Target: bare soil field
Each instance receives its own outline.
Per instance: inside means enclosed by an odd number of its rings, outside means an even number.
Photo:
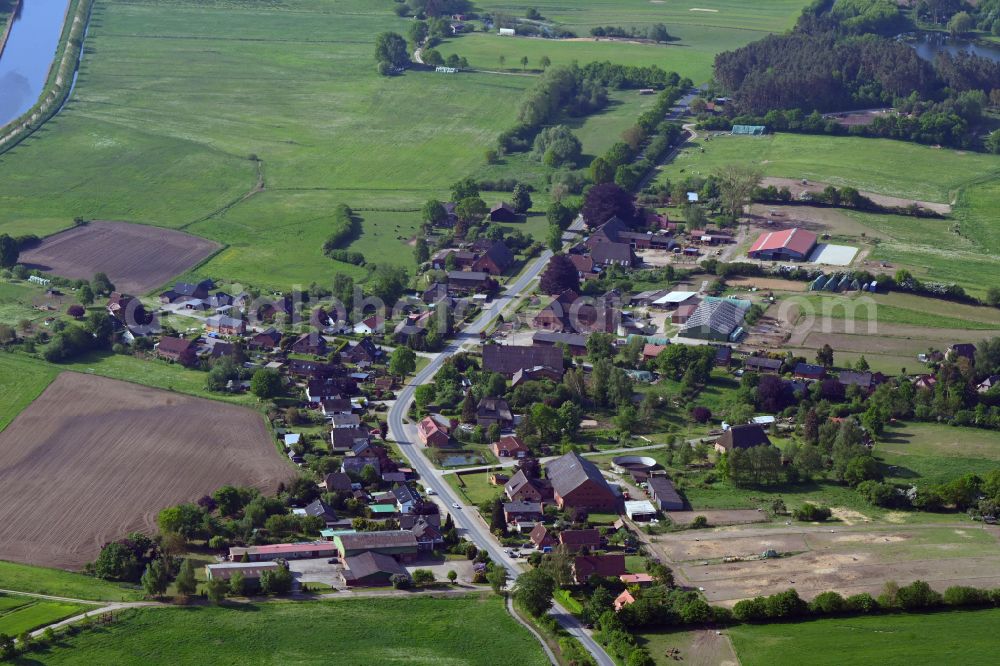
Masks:
[[[946,215],[951,213],[952,209],[951,205],[944,203],[930,202],[903,198],[884,195],[866,191],[859,191],[861,195],[865,196],[881,206],[894,207],[906,207],[914,203],[921,207]],[[800,180],[788,178],[767,177],[762,180],[762,187],[773,185],[778,188],[788,187],[795,199],[803,192],[807,191],[813,193],[823,191],[828,184],[811,181],[804,185]]]
[[[782,230],[793,227],[803,228],[821,234],[858,237],[863,235],[872,238],[886,238],[888,237],[846,215],[840,209],[800,205],[779,205],[753,204],[750,208],[749,220],[755,227],[754,233]],[[776,215],[771,215],[772,210]]]
[[[278,453],[260,415],[240,407],[95,376],[64,372],[0,434],[0,559],[76,570],[95,558],[103,544],[132,531],[154,532],[157,512],[167,506],[195,500],[225,484],[252,486],[267,492],[294,477],[294,471]]]
[[[44,240],[40,245],[21,253],[20,262],[27,266],[72,279],[91,279],[97,271],[106,273],[119,291],[141,295],[159,287],[209,257],[221,247],[218,243],[174,230],[123,222],[96,221],[52,235]]]
[[[703,588],[709,602],[731,605],[740,599],[769,594],[793,587],[807,600],[823,591],[834,590],[846,595],[862,592],[879,593],[885,582],[891,580],[904,584],[917,579],[925,580],[940,591],[952,585],[962,584],[991,588],[1000,583],[1000,555],[997,551],[997,530],[967,523],[873,529],[860,526],[769,528],[745,528],[711,532],[699,531],[659,537],[653,547],[661,552],[685,584]],[[769,548],[777,551],[782,557],[762,560],[753,558]],[[745,561],[719,562],[727,557],[752,558]]]

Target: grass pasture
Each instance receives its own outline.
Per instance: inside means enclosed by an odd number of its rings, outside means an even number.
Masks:
[[[292,468],[279,456],[261,416],[249,410],[93,376],[64,372],[0,435],[0,486],[2,493],[0,516],[0,558],[68,569],[79,568],[95,558],[102,545],[132,530],[152,531],[161,508],[196,499],[225,484],[253,486],[266,493],[293,476]],[[55,484],[51,480],[71,477],[73,483]]]
[[[547,19],[575,32],[579,41],[526,38],[499,38],[492,34],[476,34],[474,40],[465,41],[470,35],[464,36],[455,51],[469,58],[471,65],[497,68],[500,53],[507,55],[507,68],[516,68],[521,57],[526,55],[536,65],[541,55],[548,55],[554,64],[577,59],[581,64],[600,59],[636,65],[656,64],[668,70],[673,69],[697,82],[708,81],[715,54],[742,46],[771,32],[779,32],[792,27],[805,3],[798,0],[766,0],[754,4],[734,0],[685,0],[653,3],[648,0],[540,0],[531,4]],[[617,40],[591,41],[590,29],[599,26],[643,27],[655,23],[664,23],[676,40],[667,45],[656,45]],[[523,17],[526,5],[508,0],[481,0],[475,4],[484,11],[500,11]]]
[[[0,353],[0,432],[4,429],[20,411],[29,405],[49,384],[58,372],[49,366],[12,354]]]
[[[446,598],[391,598],[313,602],[248,604],[220,607],[165,608],[127,612],[115,625],[79,635],[46,652],[40,659],[47,664],[113,663],[125,666],[162,662],[174,664],[234,663],[256,665],[279,663],[316,664],[336,663],[353,665],[398,662],[433,665],[445,663],[456,666],[479,664],[538,666],[548,663],[537,641],[507,613],[499,596],[467,596]],[[496,636],[504,636],[501,650]]]
[[[83,605],[51,601],[43,601],[29,597],[15,596],[0,596],[0,633],[10,636],[16,636],[22,632],[33,630],[74,615],[87,609]]]
[[[993,660],[995,652],[995,627],[1000,618],[1000,609],[957,611],[923,614],[907,614],[820,620],[797,624],[741,625],[727,630],[743,666],[777,666],[807,663],[816,665],[858,666],[877,663],[889,666],[920,663],[987,663]]]
[[[34,566],[8,561],[0,561],[0,589],[14,590],[18,591],[77,599],[100,601],[135,601],[143,598],[142,591],[86,575],[61,570]]]

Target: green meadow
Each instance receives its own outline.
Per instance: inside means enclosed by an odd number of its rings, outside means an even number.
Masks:
[[[858,666],[876,663],[889,666],[925,663],[986,664],[995,660],[995,628],[1000,618],[1000,609],[825,619],[794,624],[740,625],[728,630],[740,662],[745,666],[780,666],[807,663],[817,666]]]
[[[144,598],[141,590],[106,581],[86,575],[55,569],[40,567],[5,561],[0,561],[0,589],[4,589],[77,599],[99,601],[135,601]],[[13,596],[9,598],[21,599]]]
[[[26,357],[0,352],[0,430],[4,429],[18,413],[33,401],[57,375],[58,371],[53,367]]]
[[[50,601],[43,601],[29,597],[17,596],[0,596],[0,633],[10,636],[16,636],[22,632],[34,630],[84,611],[89,609],[81,605],[69,603]]]
[[[506,68],[518,68],[521,57],[527,56],[536,67],[541,55],[547,55],[554,64],[577,60],[581,63],[602,60],[639,65],[658,65],[668,70],[675,70],[697,82],[709,81],[715,54],[742,46],[771,32],[780,32],[792,27],[805,3],[800,0],[767,0],[751,3],[734,0],[687,0],[660,2],[645,0],[541,0],[529,3],[513,2],[509,0],[481,0],[475,5],[484,11],[500,11],[522,18],[527,7],[534,7],[548,20],[575,32],[579,41],[526,38],[499,38],[494,35],[479,34],[463,36],[454,50],[469,59],[473,66],[492,69],[499,68],[499,55],[506,56]],[[590,29],[598,26],[643,27],[654,23],[664,23],[675,40],[667,45],[655,45],[616,40],[590,41]]]
[[[123,613],[122,619],[111,626],[88,631],[60,642],[57,646],[31,656],[44,664],[112,663],[124,665],[156,662],[180,665],[213,663],[242,664],[381,664],[386,663],[470,665],[483,664],[538,666],[549,663],[535,638],[506,613],[501,597],[472,595],[446,598],[380,598],[310,602],[249,604],[148,609]]]

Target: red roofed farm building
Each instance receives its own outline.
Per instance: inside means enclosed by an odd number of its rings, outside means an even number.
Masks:
[[[756,241],[748,252],[748,256],[754,259],[776,261],[784,260],[805,261],[816,246],[818,237],[815,233],[799,228],[793,228],[783,231],[763,233]]]

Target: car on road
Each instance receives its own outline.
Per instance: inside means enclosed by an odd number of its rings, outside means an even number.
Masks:
[[[453,508],[457,509],[461,509],[461,506],[457,503],[453,503],[452,506]]]
[[[429,495],[435,495],[437,494],[435,490],[431,487],[427,487],[426,490],[426,494]]]

